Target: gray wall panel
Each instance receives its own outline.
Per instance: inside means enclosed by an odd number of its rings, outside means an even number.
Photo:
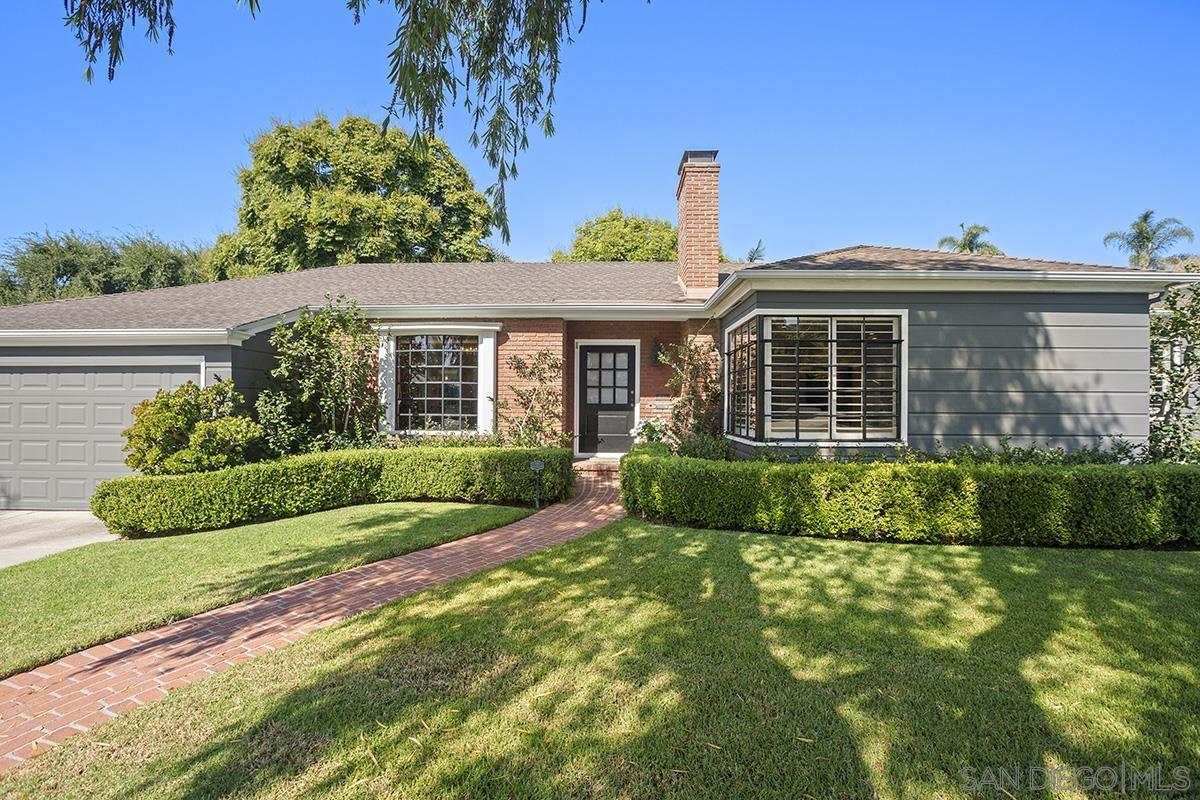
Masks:
[[[1077,293],[813,292],[759,292],[723,318],[729,323],[754,308],[766,311],[802,309],[907,309],[909,319],[907,377],[910,445],[928,447],[937,439],[949,445],[971,442],[995,445],[1007,434],[1016,442],[1074,447],[1095,442],[1097,437],[1119,434],[1136,441],[1148,434],[1149,300],[1144,294]]]
[[[270,370],[274,368],[276,361],[276,352],[270,341],[271,329],[251,337],[239,345],[231,348],[232,368],[232,376],[237,388],[245,397],[248,404],[253,405],[260,390],[268,385]]]

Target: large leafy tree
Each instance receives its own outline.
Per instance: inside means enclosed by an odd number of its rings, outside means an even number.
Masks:
[[[0,304],[12,304],[79,297],[186,284],[202,280],[202,251],[166,242],[149,233],[133,234],[112,238],[69,231],[64,233],[31,234],[13,239],[0,253]]]
[[[467,172],[441,140],[431,138],[418,145],[400,130],[381,130],[381,126],[363,117],[348,116],[335,126],[322,115],[303,125],[279,124],[251,142],[251,165],[241,170],[238,180],[243,192],[237,232],[219,238],[210,261],[215,278],[222,278],[305,269],[342,263],[404,261],[489,261],[492,253],[483,241],[490,231],[491,210],[484,195],[476,191]]]
[[[939,249],[947,249],[954,252],[993,255],[1001,256],[1005,254],[997,246],[983,238],[989,231],[989,227],[975,224],[967,225],[961,222],[960,227],[962,232],[960,237],[950,236],[941,237],[937,245]]]
[[[665,220],[626,214],[618,207],[610,211],[586,221],[575,229],[575,237],[569,250],[552,253],[552,261],[561,262],[586,261],[674,261],[677,257],[677,233],[674,225]]]
[[[1164,266],[1164,258],[1167,252],[1173,245],[1182,240],[1193,241],[1193,232],[1178,219],[1168,217],[1156,220],[1152,209],[1141,213],[1125,231],[1111,231],[1103,239],[1105,246],[1114,245],[1129,255],[1129,266],[1140,269],[1158,269]]]
[[[402,115],[415,121],[419,134],[432,136],[441,126],[446,105],[461,101],[474,126],[472,142],[481,148],[497,179],[488,191],[494,204],[496,222],[506,242],[508,230],[504,189],[506,180],[516,176],[516,155],[528,146],[528,130],[539,127],[547,137],[554,132],[552,112],[562,47],[570,41],[576,19],[580,31],[586,18],[589,0],[335,0],[349,10],[356,23],[372,4],[393,5],[398,15],[397,31],[389,57],[393,90],[388,116]],[[172,0],[65,0],[66,24],[80,43],[88,65],[86,75],[90,80],[94,64],[104,61],[110,81],[124,58],[124,32],[140,23],[146,36],[157,42],[165,34],[167,49],[171,50],[176,29]],[[260,9],[259,0],[234,0],[255,15]]]

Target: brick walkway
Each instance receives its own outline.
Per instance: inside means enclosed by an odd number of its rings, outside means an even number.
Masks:
[[[175,687],[191,684],[255,656],[286,646],[314,630],[421,590],[503,564],[588,533],[625,514],[618,503],[616,476],[609,471],[584,471],[577,480],[575,497],[510,525],[417,552],[322,577],[81,651],[25,673],[0,681],[0,773],[78,733],[133,708],[158,699]]]

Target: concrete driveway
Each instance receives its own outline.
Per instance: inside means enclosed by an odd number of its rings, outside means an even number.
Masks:
[[[107,531],[103,523],[87,511],[0,510],[0,568],[6,567],[54,553],[97,542],[114,540],[119,538]]]

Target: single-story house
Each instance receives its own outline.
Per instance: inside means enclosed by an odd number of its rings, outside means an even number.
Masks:
[[[0,508],[83,508],[99,480],[124,473],[121,435],[133,405],[162,388],[229,378],[248,396],[260,389],[273,362],[270,331],[333,294],[355,299],[379,326],[381,380],[388,431],[492,431],[497,424],[496,399],[511,399],[517,379],[505,359],[549,349],[563,357],[563,419],[579,455],[624,453],[638,419],[666,415],[672,402],[657,355],[663,346],[692,337],[713,337],[723,354],[724,430],[742,456],[764,446],[842,448],[995,444],[1003,437],[1073,448],[1116,433],[1136,442],[1148,435],[1149,315],[1153,295],[1194,276],[1071,263],[861,245],[751,266],[719,261],[717,151],[686,151],[678,168],[678,263],[474,263],[362,264],[0,309]]]

